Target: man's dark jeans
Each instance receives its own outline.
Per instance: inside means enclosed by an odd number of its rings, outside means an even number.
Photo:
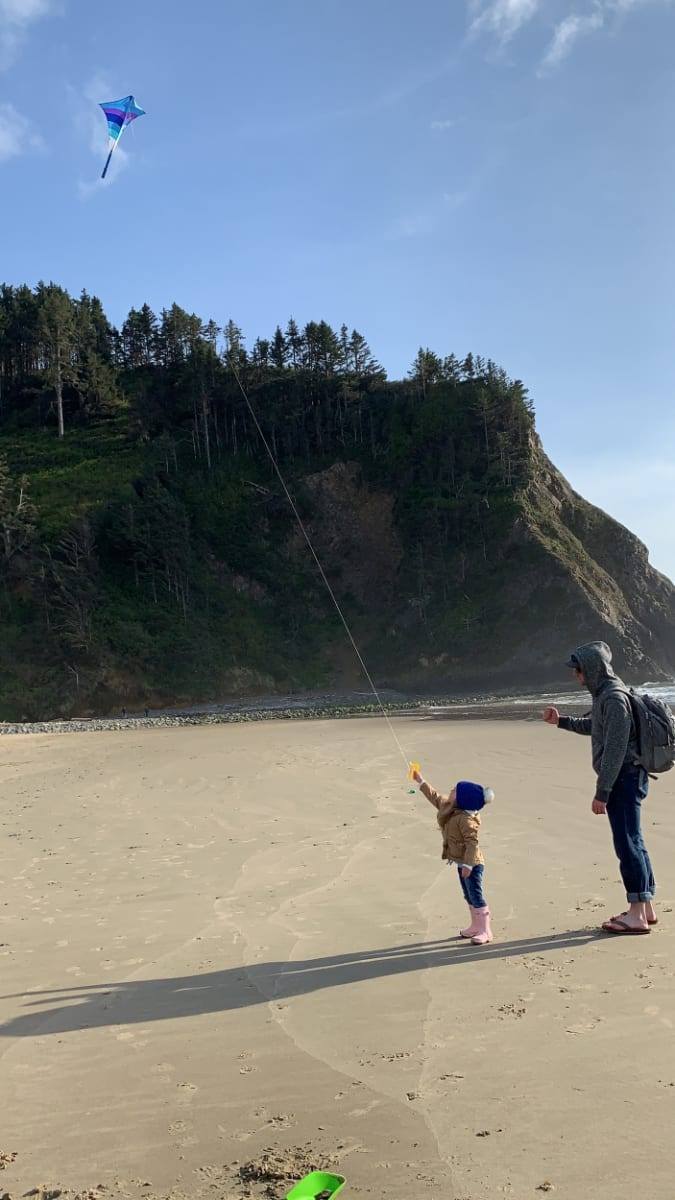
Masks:
[[[641,831],[641,805],[648,792],[648,780],[644,770],[624,765],[611,792],[607,806],[607,811],[612,833],[615,851],[619,860],[620,870],[629,903],[651,901],[655,892],[655,883],[651,864]]]

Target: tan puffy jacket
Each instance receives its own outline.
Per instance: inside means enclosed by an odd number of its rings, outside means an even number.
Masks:
[[[454,801],[448,796],[443,796],[427,783],[420,784],[420,790],[437,809],[437,820],[443,836],[443,846],[442,859],[472,867],[484,864],[484,859],[478,841],[478,834],[481,821],[480,814],[457,808]]]

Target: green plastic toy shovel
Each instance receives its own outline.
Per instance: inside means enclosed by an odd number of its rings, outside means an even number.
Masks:
[[[344,1176],[321,1171],[315,1171],[310,1173],[297,1183],[287,1194],[286,1200],[330,1200],[340,1192],[346,1181]]]

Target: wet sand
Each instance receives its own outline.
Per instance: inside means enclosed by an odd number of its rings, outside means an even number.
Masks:
[[[38,1186],[139,1195],[238,1196],[246,1191],[236,1172],[271,1147],[282,1158],[301,1149],[308,1163],[332,1161],[348,1178],[346,1191],[403,1200],[419,1197],[469,1200],[554,1193],[568,1199],[619,1200],[645,1190],[655,1200],[672,1197],[671,1166],[664,1145],[675,1114],[675,912],[675,778],[655,783],[645,811],[645,831],[660,882],[658,927],[646,937],[611,938],[596,931],[601,920],[624,906],[606,820],[591,816],[590,743],[531,721],[392,719],[402,747],[440,788],[463,776],[492,784],[498,796],[484,818],[485,885],[496,937],[490,948],[472,947],[454,936],[465,918],[456,876],[442,865],[433,809],[405,781],[402,759],[384,721],[373,718],[3,738],[0,834],[0,1084],[0,1190],[18,1196]]]

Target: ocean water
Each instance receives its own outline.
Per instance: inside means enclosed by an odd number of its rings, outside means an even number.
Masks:
[[[411,709],[422,707],[424,716],[439,719],[457,717],[539,719],[545,706],[552,705],[564,711],[571,710],[573,715],[590,709],[591,699],[584,687],[564,692],[538,693],[499,696],[475,695],[469,699],[454,698],[431,703],[424,696],[407,694],[384,688],[377,694],[384,704],[409,704]],[[300,712],[304,709],[346,707],[375,703],[376,699],[371,691],[313,692],[277,696],[241,697],[237,700],[151,711],[151,716],[191,715],[284,710]],[[675,680],[667,684],[632,684],[639,691],[645,691],[666,701],[675,708]],[[127,712],[129,718],[141,718],[143,712]]]
[[[541,719],[545,706],[557,707],[563,714],[579,715],[590,710],[592,701],[587,689],[581,688],[573,691],[525,694],[495,698],[484,698],[467,701],[458,700],[451,703],[431,706],[427,714],[434,719],[446,719],[461,717],[465,719]],[[675,680],[668,683],[629,683],[638,692],[647,693],[668,703],[675,709]]]
[[[552,705],[556,707],[563,705],[577,704],[588,707],[591,698],[585,688],[579,688],[579,691],[560,693],[541,694],[540,696],[514,697],[512,703],[516,705],[521,704],[530,704],[538,698],[544,705]],[[628,684],[638,692],[647,693],[670,704],[675,703],[675,681],[666,684],[649,682]]]

